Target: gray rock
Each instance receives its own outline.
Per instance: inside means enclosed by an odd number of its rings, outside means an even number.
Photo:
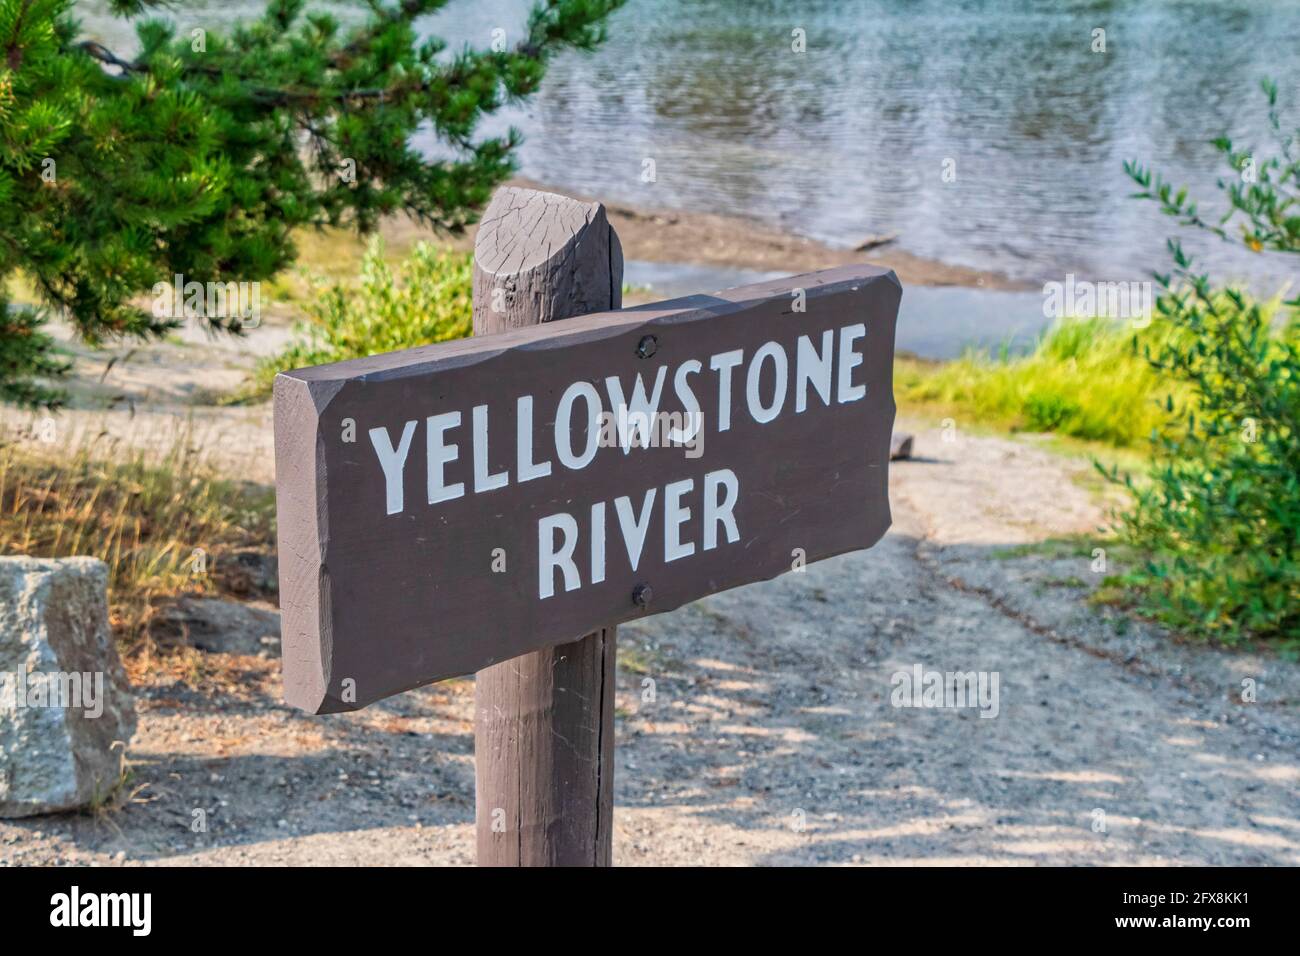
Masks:
[[[910,433],[900,432],[894,432],[891,437],[891,443],[890,460],[902,460],[911,459],[914,439]]]
[[[255,549],[240,549],[221,555],[215,560],[214,573],[225,591],[244,597],[274,594],[278,587],[278,564],[276,554]]]
[[[120,782],[125,748],[135,730],[136,720],[129,685],[119,659],[108,622],[106,564],[94,558],[38,559],[26,557],[0,557],[0,817],[20,817],[84,807],[108,796]]]
[[[189,644],[204,652],[267,656],[278,651],[280,634],[279,610],[269,605],[229,600],[220,598],[186,596],[163,611],[161,624],[169,626]]]

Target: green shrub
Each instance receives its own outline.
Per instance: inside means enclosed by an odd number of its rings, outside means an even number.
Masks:
[[[1300,331],[1300,311],[1292,309],[1279,326],[1271,311],[1234,289],[1215,291],[1204,276],[1192,276],[1180,264],[1178,287],[1170,286],[1157,302],[1159,320],[1174,323],[1192,335],[1166,338],[1160,347],[1143,349],[1150,366],[1186,388],[1185,400],[1165,399],[1166,422],[1151,437],[1152,467],[1149,481],[1135,482],[1130,475],[1108,474],[1132,491],[1132,505],[1115,515],[1121,537],[1150,555],[1146,564],[1130,577],[1146,610],[1161,621],[1185,631],[1231,642],[1249,635],[1300,642]]]
[[[1151,438],[1152,466],[1149,482],[1109,472],[1132,491],[1132,505],[1116,514],[1120,535],[1151,557],[1125,580],[1136,589],[1141,607],[1161,621],[1187,632],[1231,643],[1246,637],[1275,639],[1294,649],[1300,640],[1300,298],[1283,303],[1281,313],[1254,302],[1236,288],[1216,289],[1205,274],[1196,274],[1178,242],[1170,242],[1175,270],[1158,278],[1164,291],[1156,303],[1157,323],[1179,331],[1141,347],[1148,367],[1178,390],[1165,398],[1165,420]],[[1227,223],[1240,213],[1239,240],[1254,251],[1300,253],[1300,161],[1290,158],[1295,136],[1283,133],[1276,111],[1276,88],[1266,84],[1272,128],[1282,155],[1256,162],[1252,151],[1237,151],[1225,137],[1214,142],[1234,170],[1233,179],[1218,184],[1228,195],[1231,209],[1216,225],[1204,221],[1186,195],[1134,163],[1125,168],[1143,190],[1137,197],[1155,200],[1180,221],[1232,240]]]
[[[381,244],[376,241],[370,245],[362,261],[359,281],[356,285],[332,284],[307,307],[308,319],[301,338],[281,353],[260,363],[255,376],[255,394],[265,394],[279,371],[367,356],[468,336],[472,330],[472,255],[438,249],[426,243],[418,243],[395,275],[385,260]]]

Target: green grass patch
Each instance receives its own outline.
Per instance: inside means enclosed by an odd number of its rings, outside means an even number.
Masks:
[[[1030,352],[1020,355],[969,352],[952,362],[936,363],[901,357],[895,367],[895,393],[902,406],[943,412],[959,418],[1013,431],[1047,432],[1126,449],[1143,442],[1165,419],[1157,403],[1169,390],[1169,383],[1158,376],[1140,354],[1141,345],[1170,333],[1158,327],[1136,328],[1097,318],[1068,318],[1047,330]]]

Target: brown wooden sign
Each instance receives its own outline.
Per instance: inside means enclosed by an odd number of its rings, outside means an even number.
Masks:
[[[873,545],[890,525],[887,473],[893,417],[892,370],[894,327],[902,288],[892,273],[865,264],[283,374],[276,379],[274,401],[283,651],[287,701],[314,713],[349,711],[398,692],[454,676],[736,586],[776,576],[804,563]]]

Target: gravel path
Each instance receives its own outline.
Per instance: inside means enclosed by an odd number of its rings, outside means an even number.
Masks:
[[[1300,864],[1300,667],[1263,652],[1228,652],[1181,644],[1084,598],[1100,580],[1087,538],[1046,551],[1024,545],[1095,530],[1102,509],[1079,478],[1087,468],[1021,441],[918,428],[917,459],[891,469],[894,528],[879,546],[620,628],[615,854],[617,864]],[[140,728],[130,750],[132,799],[101,814],[0,822],[0,863],[203,864],[467,864],[473,861],[472,683],[456,680],[400,696],[355,714],[313,719],[279,705],[278,661],[264,655],[204,655],[204,678],[190,685],[162,677],[143,690]],[[999,691],[981,707],[895,707],[893,675],[923,671],[981,672]],[[1257,702],[1240,702],[1246,678],[1255,681]]]

